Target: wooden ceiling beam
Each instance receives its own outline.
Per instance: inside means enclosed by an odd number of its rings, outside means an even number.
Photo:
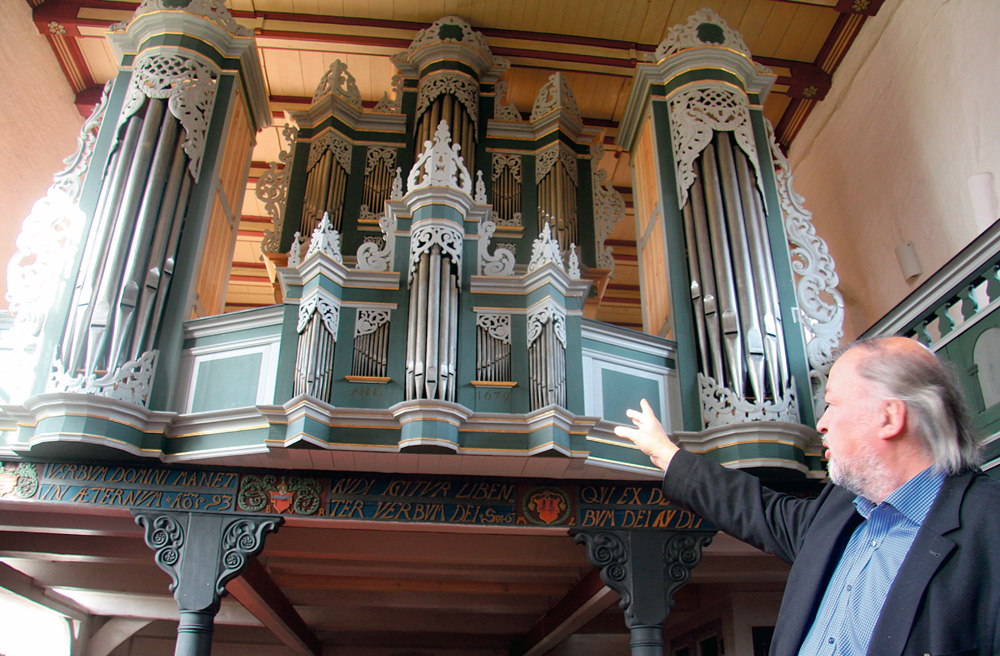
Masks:
[[[438,592],[477,595],[491,594],[504,595],[554,595],[562,593],[566,587],[555,582],[487,581],[402,578],[398,577],[389,578],[337,576],[281,573],[274,576],[276,583],[282,587],[290,587],[319,590],[408,591]]]
[[[321,642],[310,629],[266,570],[255,557],[250,557],[241,575],[227,584],[226,590],[290,649],[300,656],[320,656],[322,652]]]
[[[592,569],[554,606],[533,626],[520,642],[510,649],[512,656],[541,656],[554,648],[608,608],[620,597],[604,584],[597,569]]]
[[[46,589],[36,584],[32,578],[4,563],[0,563],[0,586],[24,598],[78,621],[84,621],[90,617],[89,613],[83,608],[64,596]]]

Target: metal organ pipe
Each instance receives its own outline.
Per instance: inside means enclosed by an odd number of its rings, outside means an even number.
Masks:
[[[698,175],[691,187],[688,204],[682,210],[692,287],[691,293],[702,372],[743,398],[760,402],[769,396],[776,398],[783,394],[789,382],[789,372],[780,320],[780,310],[763,206],[747,157],[726,132],[718,132],[699,157]]]

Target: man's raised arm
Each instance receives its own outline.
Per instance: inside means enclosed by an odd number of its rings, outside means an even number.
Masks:
[[[637,428],[630,428],[622,426],[615,427],[615,434],[632,442],[642,451],[651,458],[653,464],[666,471],[674,455],[679,449],[669,438],[647,401],[643,398],[640,403],[642,412],[630,409],[626,413]]]

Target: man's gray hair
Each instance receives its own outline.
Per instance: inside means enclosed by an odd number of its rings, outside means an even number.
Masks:
[[[899,350],[892,347],[892,338],[868,338],[851,344],[848,349],[861,349],[865,356],[858,361],[857,371],[861,376],[885,389],[890,397],[903,401],[907,409],[907,417],[914,421],[911,425],[930,453],[936,469],[955,475],[979,465],[979,441],[973,431],[970,415],[961,386],[952,366],[942,361],[928,349]]]

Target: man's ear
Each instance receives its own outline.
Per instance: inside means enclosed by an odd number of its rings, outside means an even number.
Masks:
[[[879,416],[881,423],[879,429],[879,434],[882,439],[889,439],[895,437],[905,431],[907,410],[905,403],[901,400],[897,399],[889,399],[884,402]]]

